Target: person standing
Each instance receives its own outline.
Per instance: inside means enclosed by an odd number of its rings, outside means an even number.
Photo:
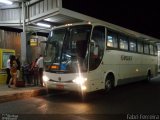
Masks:
[[[18,53],[16,57],[17,69],[17,80],[21,79],[20,78],[20,72],[21,64],[19,58],[20,60],[20,55]]]
[[[7,79],[6,84],[8,85],[11,77],[10,70],[10,63],[11,55],[10,55],[7,61],[6,71],[7,73]]]
[[[39,76],[40,85],[43,86],[43,77],[42,79],[43,75],[43,66],[44,68],[43,61],[43,57],[44,56],[40,55],[36,63],[36,67],[37,65],[39,70],[38,72]]]
[[[34,61],[32,61],[31,67],[32,77],[32,81],[34,84],[34,86],[37,86],[38,84],[38,74],[39,76],[38,72],[38,68],[36,64],[36,63],[38,59],[37,57]]]
[[[16,87],[17,71],[17,65],[16,60],[14,55],[13,54],[10,60],[10,70],[11,78],[8,85],[9,89],[11,86],[12,81],[13,83],[13,87]]]

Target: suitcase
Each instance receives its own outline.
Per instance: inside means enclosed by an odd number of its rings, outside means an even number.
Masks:
[[[16,81],[16,87],[25,87],[25,82],[23,81]]]

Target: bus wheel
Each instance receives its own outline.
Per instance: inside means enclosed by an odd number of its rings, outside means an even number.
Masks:
[[[113,85],[114,78],[113,80],[114,77],[112,76],[110,76],[106,78],[105,83],[105,92],[107,93],[112,89]]]

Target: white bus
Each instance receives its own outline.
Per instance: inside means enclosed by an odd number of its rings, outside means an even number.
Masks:
[[[46,46],[45,52],[44,63],[45,67],[43,76],[44,84],[48,89],[52,89],[65,90],[76,91],[84,93],[90,92],[98,90],[102,90],[109,91],[113,87],[119,85],[137,81],[146,79],[150,80],[149,79],[157,74],[157,51],[156,40],[147,38],[143,38],[143,36],[137,37],[140,33],[137,35],[130,32],[120,30],[112,29],[112,27],[99,24],[95,23],[81,23],[77,24],[73,24],[61,26],[54,28],[51,32],[47,41]]]

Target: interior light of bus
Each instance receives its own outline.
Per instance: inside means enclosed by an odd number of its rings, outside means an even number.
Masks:
[[[112,42],[112,40],[107,40],[110,42]]]
[[[67,54],[65,55],[70,58],[72,56]]]
[[[107,38],[112,40],[114,38],[111,36],[107,36],[109,37]]]

